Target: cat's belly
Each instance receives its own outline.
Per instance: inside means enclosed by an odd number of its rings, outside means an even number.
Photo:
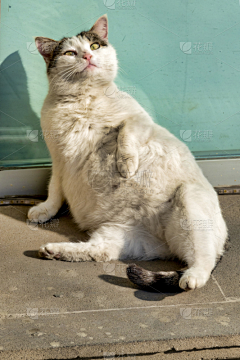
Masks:
[[[116,155],[116,150],[117,144],[116,139],[112,138],[106,143],[81,161],[81,165],[66,164],[63,174],[62,186],[64,194],[68,202],[73,216],[75,220],[83,230],[96,228],[102,223],[111,221],[121,223],[131,222],[133,224],[163,211],[169,206],[168,201],[172,191],[169,187],[168,191],[161,183],[161,177],[159,173],[161,167],[157,158],[148,162],[139,158],[139,169],[135,175],[127,179],[121,176],[117,168]]]

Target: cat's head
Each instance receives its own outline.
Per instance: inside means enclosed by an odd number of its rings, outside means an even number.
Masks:
[[[70,84],[84,81],[88,78],[92,83],[101,84],[105,84],[112,81],[115,77],[117,73],[117,62],[116,53],[113,47],[108,42],[108,24],[107,15],[104,15],[99,18],[89,31],[83,31],[77,35],[72,37],[62,39],[58,41],[43,37],[36,37],[35,40],[38,50],[45,60],[47,67],[47,73],[49,80],[54,79],[54,83],[59,80],[62,83]]]

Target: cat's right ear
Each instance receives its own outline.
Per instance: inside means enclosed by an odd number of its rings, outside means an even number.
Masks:
[[[96,33],[102,38],[107,40],[108,38],[108,21],[107,14],[106,14],[102,16],[95,22],[95,23],[90,30],[91,31]]]
[[[49,64],[50,58],[51,55],[55,47],[57,46],[58,42],[52,39],[43,37],[36,37],[35,39],[35,43],[37,48],[39,52],[43,57],[47,65]]]

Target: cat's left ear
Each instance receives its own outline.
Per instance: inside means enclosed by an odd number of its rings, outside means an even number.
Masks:
[[[90,30],[91,31],[96,33],[102,38],[107,40],[108,38],[108,21],[107,14],[105,14],[98,19]]]
[[[39,52],[43,57],[47,65],[49,64],[51,54],[56,46],[57,46],[58,43],[59,42],[52,39],[43,37],[36,37],[35,39],[35,43],[37,48]]]

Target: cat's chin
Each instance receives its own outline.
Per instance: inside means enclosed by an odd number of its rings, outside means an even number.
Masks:
[[[82,70],[83,71],[77,72],[75,73],[73,79],[72,77],[73,82],[74,80],[78,80],[82,78],[84,79],[94,72],[97,67],[95,66],[90,65],[90,66],[88,65],[87,67]]]
[[[98,68],[97,67],[97,66],[92,64],[90,64],[82,71],[93,71]]]

